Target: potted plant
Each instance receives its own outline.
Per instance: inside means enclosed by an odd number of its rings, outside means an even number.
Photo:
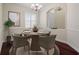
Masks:
[[[14,25],[14,22],[11,21],[10,18],[6,21],[5,21],[4,25],[8,30],[8,35],[6,39],[8,43],[11,39],[9,28]]]

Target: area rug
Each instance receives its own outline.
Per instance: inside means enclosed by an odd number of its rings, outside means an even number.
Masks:
[[[41,50],[42,51],[30,51],[30,54],[29,55],[47,55],[46,51],[41,47],[40,46]],[[50,49],[49,51],[49,55],[59,55],[60,53],[59,49],[57,45],[56,44],[54,49]],[[24,47],[20,47],[22,48],[18,48],[16,54],[17,55],[28,55],[27,47],[25,49],[27,50],[24,50]],[[11,51],[8,53],[11,55],[13,55],[13,52]]]

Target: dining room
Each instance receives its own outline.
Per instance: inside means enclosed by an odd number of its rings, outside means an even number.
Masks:
[[[68,10],[67,12],[68,7],[67,5],[69,4],[65,3],[38,3],[40,4],[36,3],[3,3],[2,6],[2,13],[3,11],[2,17],[3,21],[2,21],[4,25],[3,28],[3,42],[1,48],[1,55],[71,55],[75,54],[75,55],[79,54],[77,51],[79,50],[77,49],[75,49],[79,46],[74,47],[74,46],[71,41],[68,40],[71,38],[67,36],[72,33],[68,32],[67,27],[67,16]]]

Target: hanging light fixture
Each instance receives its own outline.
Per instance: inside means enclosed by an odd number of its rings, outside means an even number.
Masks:
[[[32,4],[31,6],[32,10],[37,11],[39,11],[42,7],[42,5],[38,4]]]

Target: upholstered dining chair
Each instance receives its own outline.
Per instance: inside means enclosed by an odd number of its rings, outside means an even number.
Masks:
[[[50,49],[55,47],[55,41],[56,35],[51,35],[49,36],[39,36],[39,41],[40,47],[44,48],[46,51],[48,55],[49,53],[49,51]]]
[[[22,47],[28,46],[28,55],[30,52],[29,48],[30,50],[29,42],[26,40],[29,39],[25,36],[17,35],[18,36],[13,36],[13,46],[12,51],[13,49],[13,54],[16,54],[17,48]]]

